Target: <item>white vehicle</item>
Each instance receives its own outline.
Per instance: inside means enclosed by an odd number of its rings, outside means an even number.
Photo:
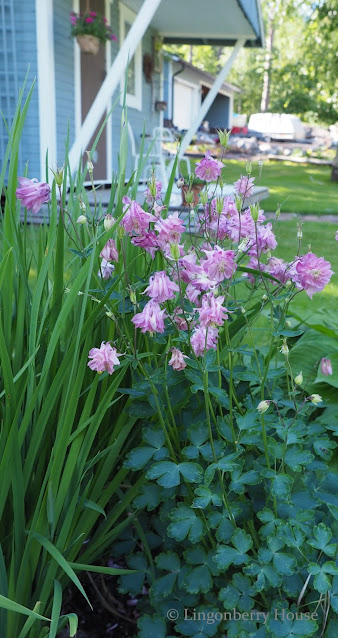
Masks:
[[[250,116],[248,127],[248,133],[257,137],[279,140],[293,140],[297,141],[304,140],[306,136],[306,131],[304,126],[297,116],[288,114],[266,113],[258,113]]]

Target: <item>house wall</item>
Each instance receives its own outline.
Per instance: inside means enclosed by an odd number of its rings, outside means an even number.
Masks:
[[[230,124],[230,97],[218,93],[212,105],[206,115],[205,120],[209,122],[210,129],[215,128],[221,128],[219,129],[229,128]]]
[[[0,108],[10,128],[15,112],[20,88],[22,88],[27,73],[27,79],[24,94],[24,100],[37,74],[37,55],[35,35],[35,2],[23,2],[19,0],[3,0],[0,9]],[[39,176],[39,139],[38,116],[38,94],[36,84],[32,95],[20,146],[18,171],[19,175],[24,173],[26,163],[28,162],[28,172],[30,177]],[[0,155],[3,159],[8,140],[6,128],[1,116],[0,121]]]
[[[21,142],[19,162],[19,173],[23,173],[28,161],[28,176],[44,179],[45,175],[40,175],[40,141],[39,130],[38,75],[36,29],[36,4],[34,0],[27,2],[20,0],[2,0],[0,7],[0,108],[10,126],[14,115],[19,89],[22,85],[29,65],[25,96],[35,78],[35,85],[32,95]],[[74,39],[70,35],[70,14],[73,9],[73,0],[53,0],[54,57],[55,73],[57,160],[57,166],[63,165],[67,132],[69,127],[69,148],[74,141],[77,128],[80,124],[77,120],[75,91],[76,79],[76,71]],[[133,131],[137,151],[141,141],[141,136],[144,126],[146,135],[151,135],[153,128],[161,124],[161,114],[154,110],[155,101],[162,98],[161,73],[152,73],[152,83],[147,83],[142,71],[142,111],[128,106],[128,117]],[[108,128],[109,138],[107,146],[112,159],[107,163],[110,168],[108,178],[111,179],[111,168],[115,174],[118,169],[118,157],[122,108],[116,92],[111,101],[118,100],[111,117],[111,123]],[[112,61],[118,52],[120,44],[119,23],[119,0],[107,3],[110,8],[110,23],[119,41],[107,45],[112,48],[109,56]],[[153,44],[152,38],[157,33],[150,27],[142,40],[142,60],[145,53],[152,54]],[[0,117],[0,153],[3,158],[8,138],[2,119]],[[134,164],[129,151],[128,158],[128,175],[133,171]]]

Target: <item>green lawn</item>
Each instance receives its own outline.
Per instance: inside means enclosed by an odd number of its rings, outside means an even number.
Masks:
[[[323,311],[337,314],[338,308],[338,243],[335,239],[335,234],[338,229],[338,217],[337,220],[337,227],[333,224],[326,222],[309,222],[305,221],[302,227],[303,232],[302,247],[302,253],[307,252],[307,246],[311,244],[311,250],[318,256],[322,256],[327,260],[331,262],[332,269],[335,273],[323,292],[315,294],[311,300],[305,292],[299,293],[292,302],[291,307],[295,312],[305,318]],[[275,255],[290,262],[297,252],[297,241],[296,237],[297,227],[296,221],[290,221],[280,220],[275,227],[275,232],[278,242],[278,246],[274,252]]]
[[[253,163],[253,174],[256,178],[255,183],[269,188],[270,197],[262,202],[263,208],[267,211],[274,212],[280,203],[282,212],[292,212],[302,214],[314,214],[318,215],[329,214],[338,214],[338,183],[330,182],[331,166],[326,166],[266,160],[263,166],[261,179],[258,181],[259,168],[257,163]],[[231,160],[225,160],[225,169],[221,172],[226,183],[232,183],[238,179],[241,174],[245,174],[245,161]],[[193,169],[195,160],[191,160]],[[184,169],[184,162],[181,167]]]

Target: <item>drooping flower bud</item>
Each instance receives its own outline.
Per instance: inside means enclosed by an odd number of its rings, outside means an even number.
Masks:
[[[83,215],[81,215],[77,218],[76,223],[80,224],[84,224],[87,223],[87,218]]]
[[[283,343],[280,349],[280,352],[286,356],[288,355],[289,351],[289,349],[286,342],[286,338],[285,340],[284,338]]]
[[[301,370],[298,375],[294,378],[294,381],[296,385],[302,385],[303,381],[303,375]]]
[[[202,204],[202,205],[206,205],[208,201],[208,195],[207,191],[201,191],[200,194],[200,200]]]
[[[219,137],[219,143],[225,148],[228,146],[230,134],[230,131],[226,131],[226,129],[223,130],[223,131],[219,129],[216,129],[217,132]]]
[[[322,358],[320,366],[321,366],[321,371],[323,375],[328,376],[333,374],[332,365],[331,360],[327,358]]]
[[[322,397],[318,394],[313,394],[307,399],[309,400],[315,405],[316,405],[322,402]]]
[[[93,164],[90,156],[90,152],[88,151],[86,151],[87,157],[87,170],[89,174],[93,174],[94,169],[94,165]]]
[[[258,404],[257,409],[260,413],[263,413],[267,411],[268,410],[270,401],[264,400],[263,400]]]
[[[177,188],[181,188],[184,184],[184,179],[185,178],[181,177],[176,180],[176,184]]]
[[[113,226],[115,222],[115,220],[111,214],[107,214],[104,219],[104,227],[106,231],[109,231]]]

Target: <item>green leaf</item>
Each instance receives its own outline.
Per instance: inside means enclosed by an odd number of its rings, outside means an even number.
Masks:
[[[298,608],[292,606],[291,610],[276,608],[273,614],[269,614],[267,625],[269,631],[274,638],[306,638],[313,635],[317,631],[318,627],[317,623],[304,614],[301,617],[301,613]]]
[[[161,489],[158,485],[152,484],[143,484],[141,487],[140,494],[134,499],[133,503],[133,507],[140,509],[147,508],[148,511],[152,511],[159,505],[161,498]]]
[[[208,487],[204,486],[200,486],[195,489],[196,496],[191,507],[204,509],[211,503],[218,507],[222,506],[222,499],[218,494],[214,494]]]
[[[331,580],[328,575],[338,575],[338,569],[333,561],[329,561],[320,566],[315,563],[310,563],[308,567],[308,573],[315,575],[314,582],[314,588],[322,594],[325,594],[331,587]]]
[[[230,484],[229,489],[239,494],[243,494],[245,490],[244,486],[248,484],[252,485],[260,483],[261,478],[258,472],[254,470],[251,470],[242,474],[241,473],[241,468],[235,469],[232,473],[232,480]]]
[[[218,627],[221,621],[217,613],[219,610],[209,607],[202,607],[204,606],[198,608],[199,615],[198,619],[194,619],[193,613],[189,613],[189,609],[185,618],[179,621],[175,626],[176,632],[181,636],[188,636],[192,638],[210,638],[218,634]],[[212,617],[213,623],[209,622]],[[155,638],[155,635],[151,638]]]
[[[183,504],[179,504],[178,507],[171,511],[168,517],[173,521],[169,526],[167,531],[169,537],[174,538],[179,542],[183,541],[187,536],[191,542],[194,543],[199,542],[205,533],[205,529],[203,521],[199,518],[197,516],[195,511]]]
[[[184,463],[176,464],[170,461],[161,461],[163,462],[156,463],[147,471],[146,478],[157,479],[158,484],[167,488],[173,487],[180,484],[180,474],[189,482],[200,483],[203,479],[203,469],[198,463]]]
[[[158,463],[153,464],[146,474],[146,478],[151,479],[157,479],[158,484],[166,488],[174,487],[180,484],[180,475],[179,466],[171,461],[163,461]]]
[[[290,494],[291,488],[293,483],[293,479],[289,476],[285,474],[277,474],[273,479],[271,485],[271,493],[278,498],[282,500],[287,500]]]
[[[273,556],[273,563],[275,567],[279,574],[284,575],[292,575],[294,571],[297,564],[296,558],[290,555],[280,552],[276,552]]]
[[[184,586],[188,593],[193,594],[204,593],[208,593],[212,588],[213,584],[213,580],[209,569],[207,565],[199,565],[188,572],[185,577],[184,582]]]
[[[100,513],[106,518],[106,514],[103,508],[98,505],[92,501],[88,499],[86,499],[83,503],[84,507],[86,507],[89,509],[91,509]]]
[[[61,568],[67,575],[81,593],[88,603],[91,608],[92,608],[91,604],[78,578],[70,565],[55,546],[47,539],[37,532],[33,532],[32,534],[35,539],[40,543],[58,564]]]
[[[243,530],[239,528],[234,532],[232,539],[232,542],[238,551],[242,553],[246,553],[252,546],[253,542],[251,536],[248,534]]]
[[[238,565],[247,562],[247,557],[241,554],[237,549],[227,546],[223,545],[219,545],[216,551],[214,559],[218,567],[222,570],[226,570],[229,566],[233,564]]]
[[[127,574],[120,576],[119,581],[119,585],[118,590],[124,594],[128,593],[133,596],[139,595],[142,591],[144,584],[145,576],[148,566],[146,557],[142,553],[133,554],[127,561],[127,564],[130,569],[137,570],[137,573],[133,573]]]
[[[35,612],[17,603],[2,595],[0,595],[0,608],[6,609],[6,610],[25,615],[35,619],[41,620],[45,620],[49,621],[50,619]]]
[[[156,638],[166,638],[166,625],[165,620],[161,617],[154,615],[155,616],[150,616],[146,614],[139,618],[138,622],[139,634],[138,633],[139,638],[154,638],[156,635]]]
[[[302,450],[302,447],[299,445],[293,445],[288,447],[286,451],[285,458],[285,463],[294,471],[298,472],[302,470],[302,465],[306,465],[312,461],[314,457],[310,452]]]
[[[319,523],[319,525],[314,527],[313,532],[316,540],[307,541],[309,544],[316,549],[317,549],[332,557],[335,556],[337,549],[337,544],[333,544],[329,545],[329,541],[332,535],[331,530],[322,523]]]

